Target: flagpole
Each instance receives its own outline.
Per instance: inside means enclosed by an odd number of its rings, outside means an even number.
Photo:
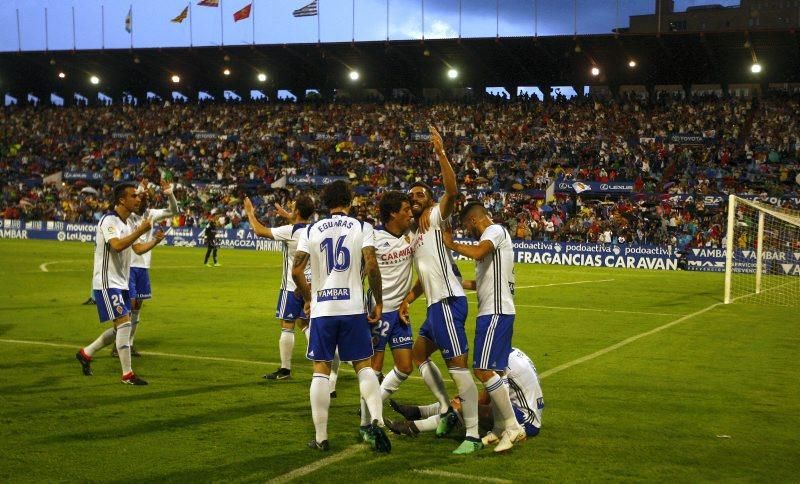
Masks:
[[[460,40],[462,36],[462,0],[459,0],[459,19],[458,36]]]
[[[18,52],[21,52],[21,39],[20,22],[19,9],[16,9],[16,19],[17,27],[18,47]]]
[[[223,4],[222,0],[220,0],[219,4],[220,12],[220,20],[221,36],[220,47],[224,46],[224,34],[223,13]]]
[[[533,0],[534,4],[534,37],[538,37],[538,4],[537,0]]]
[[[355,40],[355,0],[352,0],[352,42],[356,41]]]
[[[132,8],[132,4],[130,4],[129,7],[129,14],[131,19],[130,24],[130,48],[133,49],[133,19]]]
[[[48,21],[48,10],[46,6],[44,9],[45,31],[45,43],[46,51],[49,51],[49,42]]]
[[[321,13],[320,15],[321,10],[320,8],[321,0],[318,0],[317,5],[317,25],[318,41],[318,45],[321,41],[320,30],[320,19]]]
[[[255,8],[256,0],[252,0],[251,12],[252,16],[252,45],[255,46]]]
[[[423,41],[425,38],[425,30],[424,32],[425,24],[424,4],[424,0],[421,0],[421,37]]]
[[[192,16],[193,18],[192,9],[192,5],[190,1],[189,6],[189,23],[190,43],[190,48],[193,47],[193,31]]]
[[[105,35],[104,14],[104,5],[101,5],[101,50],[104,50],[105,39]]]
[[[73,51],[76,50],[76,39],[75,18],[75,8],[76,7],[72,6],[72,24],[73,44]]]
[[[390,8],[389,4],[389,0],[386,0],[386,38],[387,42],[389,41],[389,37],[390,21],[389,12]]]

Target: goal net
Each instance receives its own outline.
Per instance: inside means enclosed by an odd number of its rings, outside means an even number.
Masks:
[[[725,275],[725,303],[738,302],[792,306],[800,306],[800,211],[786,209],[747,200],[731,195],[729,199]]]

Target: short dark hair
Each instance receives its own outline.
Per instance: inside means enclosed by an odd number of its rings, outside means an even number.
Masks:
[[[352,202],[352,191],[349,182],[342,180],[336,180],[324,188],[320,199],[328,210],[337,207],[349,207]]]
[[[409,189],[416,187],[422,187],[427,193],[430,198],[435,202],[437,201],[432,188],[427,184],[423,182],[417,181],[412,184]]]
[[[390,220],[392,213],[396,213],[401,210],[403,202],[409,202],[408,196],[404,193],[397,191],[389,191],[384,193],[379,203],[380,218],[382,223],[385,224]]]
[[[136,190],[137,187],[135,183],[129,182],[124,182],[115,186],[112,193],[112,206],[116,206],[124,195],[126,189],[129,188]]]
[[[468,217],[473,210],[479,210],[481,215],[488,214],[488,212],[482,203],[478,201],[473,201],[466,204],[462,209],[460,213],[459,218],[462,222],[466,217]]]
[[[313,199],[307,195],[302,195],[297,198],[295,204],[295,208],[303,219],[307,219],[311,217],[315,211],[315,207]]]

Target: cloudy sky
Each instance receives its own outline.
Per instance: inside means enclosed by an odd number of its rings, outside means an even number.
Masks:
[[[221,8],[197,7],[198,0],[191,0],[191,18],[178,25],[169,21],[190,4],[183,0],[0,0],[0,51],[31,51],[85,49],[144,47],[169,47],[194,46],[317,42],[318,38],[323,42],[384,40],[388,37],[393,40],[428,38],[486,37],[572,34],[576,28],[579,34],[608,33],[616,26],[628,26],[628,16],[654,13],[656,0],[319,0],[319,17],[293,18],[292,11],[307,4],[312,0],[220,0]],[[681,11],[692,5],[714,4],[737,5],[739,0],[676,0],[676,10]],[[254,5],[251,18],[234,23],[232,14],[253,1]],[[125,18],[132,9],[133,35],[125,31]]]

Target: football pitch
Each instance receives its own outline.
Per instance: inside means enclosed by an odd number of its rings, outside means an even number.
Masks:
[[[94,356],[94,377],[83,377],[73,354],[100,334],[95,307],[80,305],[89,296],[93,244],[0,240],[0,481],[119,481],[516,482],[539,480],[756,481],[797,481],[800,469],[800,321],[796,309],[745,304],[721,305],[723,274],[592,268],[517,264],[515,344],[531,357],[540,372],[545,402],[542,432],[499,456],[487,448],[469,457],[451,455],[461,437],[440,439],[424,434],[416,438],[392,436],[393,449],[390,455],[377,455],[357,439],[358,383],[351,367],[342,365],[336,399],[332,401],[329,426],[331,450],[325,454],[305,449],[313,434],[308,393],[311,365],[304,357],[305,339],[297,331],[292,380],[266,382],[261,375],[277,369],[280,326],[274,316],[281,271],[281,253],[220,250],[221,267],[203,267],[204,249],[158,247],[153,254],[153,299],[145,303],[135,343],[144,356],[133,361],[135,371],[151,383],[146,388],[121,385],[119,363],[106,348]],[[394,396],[401,403],[431,403],[433,398],[416,373]],[[424,297],[411,306],[415,332],[424,315]],[[468,333],[474,331],[475,295],[471,293]],[[460,263],[466,278],[475,274],[472,263]],[[437,354],[452,397],[456,391]],[[386,405],[385,416],[399,418]],[[389,353],[383,370],[392,368]]]

